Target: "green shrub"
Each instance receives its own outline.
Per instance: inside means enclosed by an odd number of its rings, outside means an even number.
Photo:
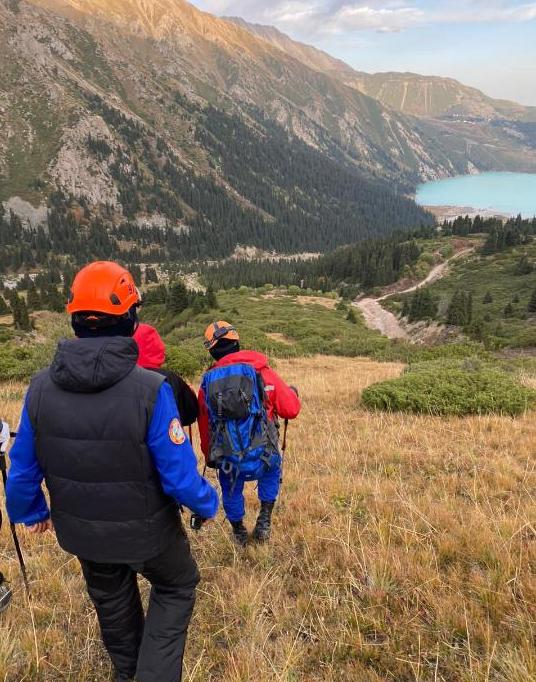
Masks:
[[[454,254],[454,249],[453,245],[449,243],[450,244],[448,244],[441,248],[439,252],[444,259],[450,259]]]
[[[411,366],[408,371],[399,378],[372,385],[363,392],[362,401],[370,409],[438,415],[461,415],[495,413],[515,416],[522,413],[536,403],[536,391],[522,386],[512,376],[481,361],[468,358],[461,362],[428,362]]]
[[[9,343],[0,343],[0,381],[17,380],[24,380],[29,378],[45,365],[48,364],[49,358],[42,359],[40,352],[43,348],[35,347],[31,348],[27,346],[16,346]]]
[[[189,344],[186,346],[180,346],[168,345],[166,351],[166,361],[165,368],[178,373],[185,378],[192,379],[203,371],[210,359],[209,354],[205,352],[203,347],[196,349],[193,345]]]
[[[357,324],[358,323],[358,319],[356,314],[353,308],[350,308],[346,316],[346,320],[353,324]]]
[[[423,262],[430,266],[434,264],[435,260],[435,258],[433,254],[429,252],[423,252],[419,258],[419,261]]]

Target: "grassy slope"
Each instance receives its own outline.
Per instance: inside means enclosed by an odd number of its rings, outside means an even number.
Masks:
[[[532,262],[536,262],[536,243],[525,247],[514,249],[490,256],[474,257],[465,262],[456,263],[450,276],[432,286],[432,292],[440,296],[450,296],[457,287],[473,292],[474,308],[475,316],[482,317],[488,313],[492,319],[491,327],[497,335],[513,345],[536,345],[536,321],[534,317],[525,320],[521,318],[525,312],[531,295],[536,287],[536,271],[528,275],[515,275],[516,265],[522,255],[527,254]],[[503,313],[505,307],[513,298],[516,293],[521,301],[514,305],[515,317],[505,319]],[[492,304],[483,304],[483,299],[487,291],[491,292],[493,299]]]
[[[418,680],[527,682],[536,675],[536,655],[529,641],[533,633],[536,580],[530,567],[536,559],[530,520],[534,515],[532,454],[536,428],[532,415],[516,421],[499,417],[444,419],[368,413],[357,406],[361,390],[370,383],[398,375],[403,366],[356,359],[320,357],[278,361],[278,368],[287,380],[300,386],[304,402],[303,415],[291,429],[283,496],[276,513],[274,540],[270,546],[238,552],[230,542],[223,515],[192,542],[203,576],[187,651],[185,681],[261,682]],[[13,580],[15,603],[0,623],[0,680],[109,680],[110,672],[76,561],[57,549],[54,537],[32,538],[21,532],[35,594],[31,610],[24,600],[8,529],[4,524],[0,538],[1,565]],[[0,399],[9,419],[16,421],[25,386],[14,384],[0,387]],[[250,486],[249,526],[253,520],[253,490]]]
[[[526,254],[532,263],[536,263],[536,243],[487,256],[477,255],[452,263],[450,274],[430,286],[430,290],[439,302],[441,310],[445,310],[456,289],[473,292],[474,318],[483,318],[488,314],[492,319],[487,325],[491,333],[496,337],[501,345],[524,346],[536,346],[536,318],[525,315],[528,303],[532,293],[536,287],[536,270],[527,275],[515,275],[515,268],[521,256]],[[518,294],[520,301],[514,307],[515,312],[513,317],[505,318],[503,312],[506,305]],[[394,311],[400,310],[402,297],[393,296],[384,306]],[[483,304],[484,295],[489,291],[493,296],[493,304]]]
[[[202,345],[202,335],[207,325],[215,319],[223,319],[239,327],[244,347],[252,347],[278,357],[292,357],[315,353],[345,354],[352,355],[382,353],[390,346],[389,342],[377,333],[367,329],[361,319],[354,324],[345,320],[346,312],[335,310],[336,300],[323,297],[297,297],[286,295],[278,291],[263,294],[244,288],[243,292],[229,291],[218,293],[218,310],[191,317],[188,313],[177,318],[165,314],[161,307],[155,306],[144,310],[144,318],[148,321],[155,322],[170,344],[178,345],[199,361],[198,368],[209,359]],[[189,320],[186,326],[177,327],[177,321]]]

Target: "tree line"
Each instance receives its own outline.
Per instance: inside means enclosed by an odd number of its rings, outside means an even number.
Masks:
[[[499,218],[483,218],[479,216],[472,218],[468,216],[459,216],[453,221],[444,221],[441,227],[442,234],[447,235],[468,236],[474,234],[486,234],[486,239],[482,249],[483,254],[490,254],[502,251],[509,248],[530,243],[536,233],[536,218],[526,219],[519,215],[504,221]]]
[[[106,166],[114,181],[122,208],[110,205],[89,206],[87,201],[56,192],[48,197],[48,223],[32,231],[17,216],[0,209],[0,272],[44,265],[51,254],[68,256],[76,262],[93,257],[121,257],[132,262],[163,262],[220,259],[231,255],[238,243],[280,253],[311,251],[325,252],[344,244],[431,222],[431,216],[387,183],[366,175],[344,160],[331,160],[269,120],[258,110],[251,108],[248,124],[239,116],[210,107],[196,109],[193,121],[196,146],[205,154],[200,170],[185,166],[170,143],[141,122],[127,116],[105,103],[97,94],[86,94],[88,108],[105,119],[115,136],[106,139],[90,133],[85,140],[87,153]],[[163,227],[142,227],[138,223],[139,214],[160,215],[167,224]]]
[[[423,251],[416,241],[419,238],[431,238],[434,233],[433,228],[424,227],[410,232],[397,232],[390,237],[367,240],[339,248],[322,256],[308,260],[293,259],[281,260],[268,259],[240,260],[231,259],[221,263],[203,267],[201,270],[205,281],[211,284],[216,289],[226,289],[243,285],[257,287],[269,283],[275,286],[296,286],[324,291],[338,290],[347,298],[353,298],[360,289],[368,290],[377,286],[382,286],[398,280],[407,268],[413,266]]]

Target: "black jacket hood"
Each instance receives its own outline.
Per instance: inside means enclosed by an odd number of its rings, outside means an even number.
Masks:
[[[54,359],[50,368],[50,375],[55,384],[67,391],[77,393],[95,393],[106,389],[116,384],[128,375],[136,366],[138,355],[138,349],[134,339],[126,337],[114,337],[112,338],[95,338],[68,340],[60,341]]]

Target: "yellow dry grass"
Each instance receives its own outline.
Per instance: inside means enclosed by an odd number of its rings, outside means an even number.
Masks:
[[[297,296],[296,299],[297,303],[301,305],[308,305],[312,304],[319,305],[328,309],[334,310],[337,304],[337,300],[330,298],[326,297],[314,296]]]
[[[289,338],[283,334],[275,332],[271,333],[265,332],[266,336],[272,340],[273,340],[284,345],[291,346],[295,343]]]
[[[291,426],[283,492],[275,517],[274,539],[269,546],[238,551],[231,542],[222,516],[192,541],[203,574],[185,662],[185,681],[263,682],[483,681],[524,682],[536,679],[535,626],[536,574],[534,450],[536,439],[534,414],[517,420],[499,417],[448,419],[368,413],[359,407],[360,390],[372,382],[399,374],[401,366],[354,359],[320,357],[279,361],[278,371],[301,388],[304,404],[301,420]],[[15,604],[0,622],[0,680],[61,680],[100,681],[110,679],[110,671],[76,561],[59,550],[53,537],[30,538],[21,532],[31,575],[34,598],[30,609],[22,591],[7,527],[0,538],[0,566],[14,579]],[[12,420],[18,413],[23,386],[0,387],[2,408]],[[249,526],[254,518],[254,489],[249,489]]]

